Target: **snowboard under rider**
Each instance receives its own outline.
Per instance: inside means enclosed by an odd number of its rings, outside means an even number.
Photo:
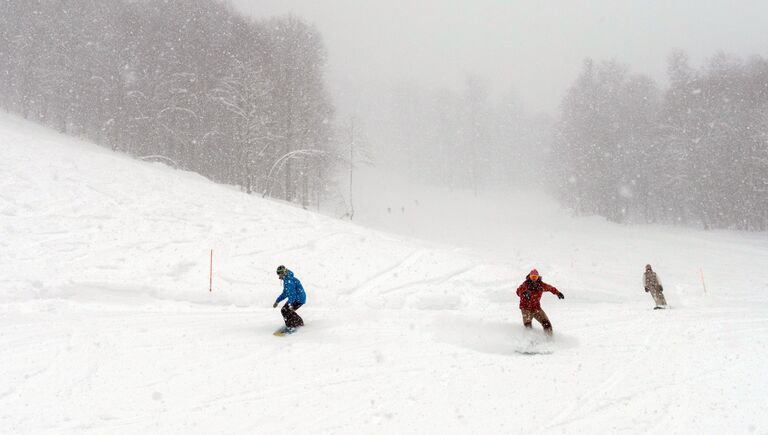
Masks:
[[[522,313],[523,323],[526,328],[532,328],[532,319],[536,319],[542,326],[547,335],[552,336],[552,325],[545,312],[541,309],[540,302],[542,295],[544,291],[550,292],[554,294],[560,299],[564,299],[564,294],[552,286],[543,282],[537,270],[533,268],[526,277],[525,281],[519,286],[516,292],[520,299],[519,307]]]
[[[303,320],[296,312],[300,307],[306,303],[306,295],[303,287],[300,281],[294,277],[293,271],[288,270],[285,266],[281,265],[276,270],[279,279],[283,281],[283,291],[273,305],[275,309],[282,300],[287,299],[286,304],[280,309],[285,323],[286,329],[291,330],[304,326]]]
[[[667,305],[663,292],[663,287],[656,273],[652,269],[652,265],[648,264],[645,266],[644,283],[645,292],[650,293],[653,298],[656,305],[653,309],[664,309]]]

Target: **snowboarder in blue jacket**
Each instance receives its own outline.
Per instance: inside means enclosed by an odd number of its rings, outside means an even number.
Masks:
[[[277,274],[279,279],[283,281],[283,291],[274,303],[273,308],[276,308],[282,300],[287,299],[286,304],[282,307],[281,311],[287,330],[293,330],[304,325],[303,319],[295,311],[306,303],[306,294],[300,281],[294,277],[293,271],[288,270],[285,266],[281,265],[277,267]]]

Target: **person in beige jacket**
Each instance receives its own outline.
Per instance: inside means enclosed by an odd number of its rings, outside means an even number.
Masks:
[[[661,309],[666,308],[667,304],[663,292],[663,287],[656,273],[652,269],[652,265],[647,264],[645,268],[644,279],[644,283],[645,291],[651,293],[656,305],[654,309]]]

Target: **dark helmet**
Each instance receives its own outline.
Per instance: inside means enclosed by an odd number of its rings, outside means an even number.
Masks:
[[[650,264],[648,264],[645,266],[645,270],[648,271],[652,270],[652,268]]]
[[[287,268],[283,265],[279,265],[281,266],[278,266],[276,271],[277,275],[281,277],[285,275],[287,272]]]

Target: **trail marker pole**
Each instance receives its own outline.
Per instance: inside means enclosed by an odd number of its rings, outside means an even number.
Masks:
[[[213,255],[213,251],[211,248],[210,253],[210,260],[209,279],[209,292],[212,292],[212,269]]]
[[[707,295],[707,289],[705,283],[703,272],[702,268],[700,268],[700,276],[703,288],[704,294]]]

